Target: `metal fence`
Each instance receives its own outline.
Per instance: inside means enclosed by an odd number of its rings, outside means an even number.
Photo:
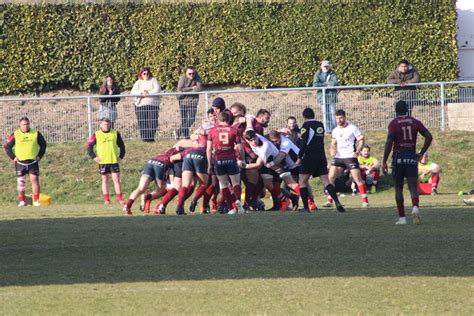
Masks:
[[[474,81],[458,81],[456,82],[434,82],[408,85],[417,89],[402,92],[393,90],[399,85],[378,85],[344,86],[321,88],[290,88],[247,90],[225,90],[200,92],[196,107],[196,116],[190,129],[195,129],[206,116],[206,110],[211,107],[212,100],[218,96],[224,99],[228,107],[235,102],[243,103],[251,114],[255,114],[259,109],[264,108],[270,111],[272,115],[269,129],[285,127],[288,116],[295,116],[301,126],[302,122],[301,114],[304,108],[309,107],[314,108],[317,119],[324,121],[327,106],[334,102],[337,109],[344,109],[349,120],[357,125],[364,131],[385,130],[389,122],[394,116],[394,102],[400,98],[405,100],[412,107],[412,115],[422,120],[427,127],[434,129],[451,129],[474,130]],[[85,142],[98,127],[99,117],[104,115],[104,104],[100,104],[104,96],[92,95],[88,96],[36,98],[0,98],[0,128],[3,140],[18,127],[18,119],[23,116],[28,116],[33,127],[42,132],[49,143],[78,142]],[[143,133],[156,139],[174,139],[182,126],[182,115],[177,97],[179,93],[164,93],[156,95],[155,103],[146,109],[135,106],[136,95],[125,94],[118,96],[120,100],[115,106],[116,112],[107,114],[112,116],[115,127],[126,140],[143,138]]]

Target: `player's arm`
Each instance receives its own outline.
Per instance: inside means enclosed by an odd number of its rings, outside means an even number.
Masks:
[[[286,156],[287,154],[284,152],[280,151],[278,155],[277,155],[273,161],[267,163],[266,166],[268,168],[274,168],[279,167],[279,165]]]
[[[118,146],[120,150],[119,157],[120,160],[124,159],[126,151],[125,145],[123,140],[119,132],[117,132],[117,146]]]
[[[420,134],[424,137],[424,143],[422,148],[419,154],[419,157],[423,156],[426,152],[431,144],[431,143],[433,139],[432,135],[429,131],[429,130],[425,128],[426,129],[420,130]]]
[[[365,138],[362,134],[357,137],[356,148],[356,153],[355,151],[356,157],[360,154],[360,153],[365,142]]]
[[[96,137],[95,133],[93,134],[92,134],[88,142],[87,149],[88,154],[90,157],[90,158],[95,160],[97,157],[95,152],[94,151],[94,147],[96,144]]]
[[[40,132],[38,132],[38,136],[37,141],[40,148],[39,151],[38,156],[36,159],[37,161],[41,160],[44,155],[46,151],[47,144],[43,136]]]
[[[212,141],[210,138],[207,142],[206,150],[206,154],[208,163],[208,173],[211,174],[212,168]]]
[[[262,159],[258,157],[255,163],[251,163],[247,164],[245,162],[241,161],[239,162],[239,166],[244,169],[260,169],[263,165],[264,163]]]
[[[333,137],[330,145],[330,154],[333,159],[336,155],[337,151],[337,140],[334,138]]]
[[[302,158],[304,155],[307,147],[309,136],[309,128],[306,123],[304,123],[301,130],[301,137],[302,141],[300,142],[299,149],[299,158]]]
[[[384,149],[384,150],[382,170],[386,175],[388,172],[388,168],[387,161],[392,149],[394,140],[394,136],[392,134],[388,134]]]
[[[3,146],[7,155],[11,160],[15,160],[16,158],[16,156],[13,150],[13,148],[15,145],[15,141],[14,134],[12,133],[4,144],[4,146]]]

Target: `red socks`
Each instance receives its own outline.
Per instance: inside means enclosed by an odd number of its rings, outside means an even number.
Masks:
[[[419,204],[419,197],[416,197],[412,198],[412,204],[413,206],[417,206],[418,208]]]
[[[165,206],[166,207],[169,202],[178,194],[178,192],[175,188],[171,188],[173,189],[168,190],[159,204],[161,204]]]
[[[361,195],[363,203],[368,203],[367,191],[366,188],[365,184],[360,184],[362,185],[358,185],[358,189]]]
[[[184,187],[180,187],[178,195],[178,199],[177,206],[182,208],[183,206],[184,208],[184,203],[187,197],[189,190],[190,192],[189,188]]]

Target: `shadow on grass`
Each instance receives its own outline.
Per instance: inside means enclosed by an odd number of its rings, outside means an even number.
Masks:
[[[393,209],[360,210],[341,214],[329,210],[312,215],[291,213],[282,214],[272,213],[249,214],[242,216],[187,216],[83,218],[0,221],[0,286],[45,285],[52,284],[138,282],[169,280],[202,280],[263,278],[357,276],[375,277],[386,276],[473,276],[472,258],[473,248],[473,223],[472,210],[440,208],[425,212],[422,226],[407,225],[402,227],[393,225],[396,217]]]

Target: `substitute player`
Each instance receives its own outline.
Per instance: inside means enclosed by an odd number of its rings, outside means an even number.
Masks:
[[[334,187],[330,182],[328,176],[327,161],[324,146],[324,126],[322,122],[315,120],[315,116],[314,112],[310,107],[303,110],[303,117],[305,121],[301,129],[302,138],[299,155],[301,162],[299,178],[299,183],[301,198],[304,205],[302,211],[309,212],[308,198],[309,194],[308,189],[310,176],[319,177],[325,188],[325,189],[335,202],[336,207],[339,212],[345,212],[345,210],[338,198]]]
[[[421,223],[419,212],[419,196],[417,184],[418,178],[418,161],[428,149],[432,141],[432,135],[424,125],[419,120],[407,115],[408,107],[405,101],[398,101],[395,106],[395,109],[397,117],[391,121],[388,127],[388,135],[385,145],[382,170],[386,175],[388,171],[387,161],[393,147],[392,164],[392,173],[395,183],[395,198],[399,215],[399,220],[395,223],[398,225],[403,225],[407,223],[405,215],[404,200],[403,192],[404,180],[406,178],[412,201],[412,211],[413,223],[417,225]],[[416,144],[418,132],[425,138],[423,146],[420,152],[416,154]]]
[[[329,172],[329,178],[333,186],[337,177],[342,173],[344,169],[348,169],[353,179],[357,186],[362,198],[362,207],[368,207],[369,205],[366,186],[361,176],[359,163],[357,158],[361,151],[364,141],[364,137],[358,127],[350,123],[346,119],[346,114],[344,110],[336,110],[336,121],[337,125],[332,132],[332,139],[330,151],[332,158],[331,166]]]
[[[39,161],[41,160],[45,153],[47,145],[45,140],[41,133],[35,130],[30,128],[30,122],[28,117],[22,117],[19,122],[20,128],[11,134],[4,145],[4,148],[9,158],[15,163],[15,167],[17,178],[17,186],[19,197],[19,207],[26,206],[25,196],[26,184],[26,176],[28,173],[31,182],[33,194],[33,206],[40,206],[39,197],[40,192],[39,173]]]
[[[111,174],[118,200],[121,205],[124,205],[124,200],[122,195],[121,186],[119,161],[123,159],[125,155],[125,145],[119,132],[111,128],[111,121],[107,118],[102,118],[100,124],[100,129],[91,135],[87,148],[89,156],[98,163],[100,173],[102,181],[102,191],[105,205],[110,205],[109,184],[109,178]],[[94,152],[94,147],[96,148],[96,152]]]

